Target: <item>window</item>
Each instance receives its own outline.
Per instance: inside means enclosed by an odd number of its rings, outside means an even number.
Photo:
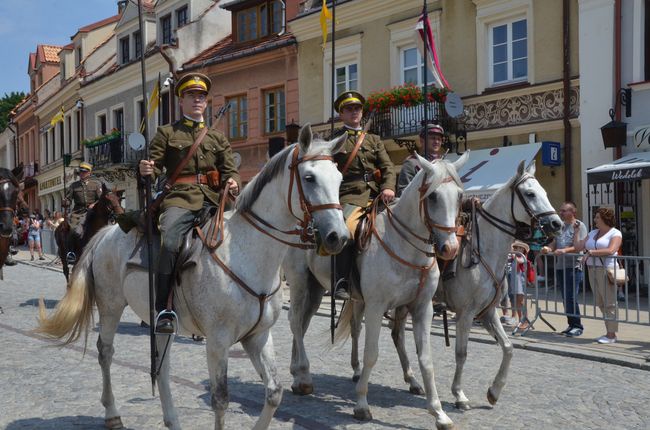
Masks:
[[[141,43],[142,43],[141,34],[139,30],[133,33],[134,44],[134,48],[135,58],[138,59],[141,57],[142,52],[142,48]]]
[[[113,111],[113,120],[114,128],[118,130],[123,134],[124,132],[124,113],[123,109],[120,108]]]
[[[258,16],[257,11],[257,6],[240,12],[237,15],[237,26],[238,41],[241,42],[246,41],[253,40],[258,38],[257,25]]]
[[[527,61],[528,57],[527,52],[527,19],[522,19],[515,21],[498,25],[491,26],[489,34],[490,58],[490,83],[494,85],[516,81],[525,80],[527,76],[528,66]]]
[[[401,83],[405,84],[408,83],[412,83],[420,86],[424,85],[424,81],[423,77],[424,73],[424,60],[418,49],[415,47],[409,47],[400,49],[401,69]],[[427,84],[432,84],[434,79],[431,70],[427,68]]]
[[[49,131],[46,131],[43,136],[44,149],[43,160],[44,158],[46,164],[50,163],[49,162]]]
[[[64,152],[65,153],[67,153],[71,152],[72,146],[72,117],[68,115],[65,119],[66,125],[67,135],[67,139],[66,146]]]
[[[160,22],[161,30],[161,40],[162,44],[171,44],[172,34],[172,30],[171,13],[161,18]]]
[[[247,99],[245,95],[232,97],[227,99],[226,102],[230,104],[228,131],[228,137],[233,140],[240,139],[245,139],[247,136]]]
[[[145,117],[144,102],[143,100],[139,100],[138,102],[137,100],[136,122],[137,131],[141,133],[143,133],[144,129],[144,121]]]
[[[274,1],[264,2],[260,5],[237,12],[237,41],[242,42],[249,41],[279,33],[283,27],[283,20],[282,3],[278,0],[272,0]]]
[[[188,19],[187,18],[188,7],[184,6],[176,11],[177,25],[177,27],[181,27],[187,24]]]
[[[170,123],[169,97],[169,92],[161,93],[161,98],[160,103],[158,108],[159,114],[159,125],[165,125]]]
[[[77,150],[80,148],[81,136],[81,126],[82,128],[81,119],[81,111],[77,110],[75,114],[76,116],[76,133],[75,146],[75,150]]]
[[[129,62],[130,58],[129,47],[130,39],[128,36],[121,39],[120,38],[120,42],[121,64],[125,64]]]
[[[107,132],[107,130],[106,115],[102,114],[97,117],[97,134],[100,135],[105,135]]]
[[[265,123],[264,131],[268,134],[283,131],[285,130],[285,125],[286,121],[285,114],[285,97],[283,88],[277,88],[264,92],[264,125]]]
[[[336,69],[336,95],[340,94],[345,91],[353,90],[357,90],[358,75],[357,70],[357,63],[338,67]]]
[[[55,129],[51,128],[49,132],[49,140],[50,144],[49,151],[49,159],[52,163],[55,159]]]
[[[59,131],[59,143],[58,147],[59,151],[59,159],[62,155],[62,153],[61,153],[64,149],[65,140],[64,137],[64,123],[60,121],[57,125],[57,127]],[[54,159],[56,160],[57,158],[55,155]]]
[[[282,4],[279,0],[275,0],[270,4],[272,5],[271,25],[272,32],[275,34],[279,33],[282,29],[284,25],[283,18]]]
[[[75,64],[77,68],[80,64],[82,60],[82,48],[80,45],[76,50],[76,53]]]

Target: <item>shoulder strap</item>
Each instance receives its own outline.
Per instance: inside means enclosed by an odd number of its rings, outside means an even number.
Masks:
[[[366,136],[372,122],[370,118],[366,123],[362,132],[357,139],[357,141],[344,166],[341,172],[344,177],[347,172],[358,152]]]
[[[209,127],[205,126],[200,133],[190,149],[186,155],[181,161],[167,181],[166,186],[171,187],[175,182],[179,176],[182,170],[196,152],[200,144],[207,134]]]

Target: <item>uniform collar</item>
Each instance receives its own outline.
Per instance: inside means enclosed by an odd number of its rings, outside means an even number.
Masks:
[[[186,127],[194,128],[198,127],[200,129],[204,128],[205,124],[202,117],[201,121],[195,121],[195,120],[184,115],[182,121],[183,125],[188,126]]]
[[[357,129],[347,126],[347,124],[344,128],[348,135],[355,136],[356,136],[360,135],[363,131],[362,127]]]

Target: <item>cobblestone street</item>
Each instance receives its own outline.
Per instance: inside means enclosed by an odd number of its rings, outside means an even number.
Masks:
[[[610,364],[517,349],[512,364],[508,382],[497,405],[491,408],[485,396],[489,383],[496,373],[501,353],[495,345],[471,342],[464,380],[465,391],[475,407],[467,412],[455,411],[450,390],[454,367],[453,348],[445,348],[443,339],[434,335],[433,340],[437,387],[445,410],[460,429],[496,429],[601,428],[650,429],[650,413],[647,407],[650,391],[649,372]],[[36,324],[38,298],[42,296],[50,309],[65,291],[63,276],[58,272],[23,264],[4,269],[5,279],[0,285],[0,304],[5,312],[0,315],[0,386],[4,389],[0,401],[0,429],[102,429],[104,412],[100,402],[101,376],[95,348],[96,331],[92,332],[84,358],[82,342],[62,349],[30,333]],[[316,316],[306,339],[315,385],[315,395],[298,398],[291,393],[289,366],[291,339],[285,310],[273,331],[279,375],[285,390],[283,400],[270,427],[276,429],[384,429],[395,428],[426,429],[435,427],[433,417],[426,413],[424,397],[411,395],[402,380],[400,366],[387,329],[382,331],[379,362],[372,374],[369,395],[374,420],[368,423],[357,422],[352,417],[355,396],[349,363],[349,342],[339,349],[328,349],[328,319]],[[128,308],[117,333],[112,367],[114,392],[126,429],[164,429],[159,399],[151,397],[148,330],[139,326],[139,320]],[[209,403],[205,346],[186,338],[177,338],[172,354],[173,396],[185,429],[213,429],[213,415]],[[262,407],[263,387],[241,347],[237,345],[231,349],[229,365],[230,406],[226,418],[228,428],[251,428]],[[408,349],[412,362],[418,363],[409,333]]]

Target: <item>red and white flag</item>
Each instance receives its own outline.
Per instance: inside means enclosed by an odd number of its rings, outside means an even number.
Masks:
[[[432,73],[437,87],[450,89],[449,85],[444,76],[440,67],[438,56],[435,47],[435,43],[432,32],[430,22],[427,15],[425,19],[424,12],[419,18],[415,29],[416,33],[415,37],[420,53],[424,58],[424,50],[427,49],[427,62],[426,66]]]

